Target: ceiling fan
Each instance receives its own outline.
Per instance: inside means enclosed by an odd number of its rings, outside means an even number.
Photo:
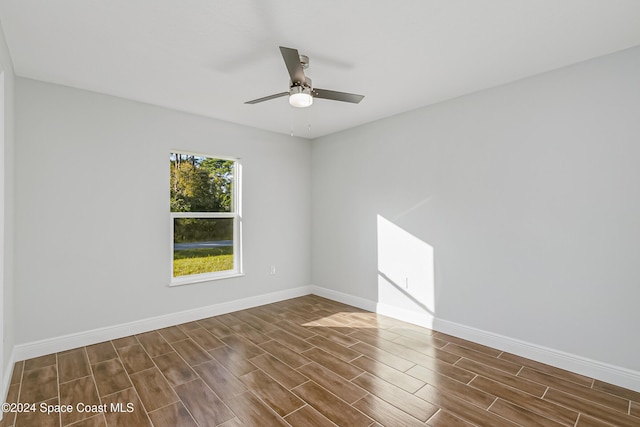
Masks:
[[[254,104],[289,95],[289,104],[295,107],[306,107],[311,106],[313,102],[313,98],[317,98],[354,103],[358,103],[365,97],[361,95],[316,88],[313,87],[311,79],[305,76],[304,71],[309,65],[309,58],[304,55],[300,55],[296,49],[289,48],[280,46],[280,50],[290,77],[290,86],[289,91],[276,94],[260,98],[245,102],[245,104]]]

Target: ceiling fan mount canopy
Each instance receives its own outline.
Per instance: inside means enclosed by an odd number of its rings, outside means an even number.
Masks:
[[[318,98],[351,103],[359,103],[365,96],[330,90],[313,88],[311,79],[304,74],[304,69],[307,69],[309,65],[309,58],[305,55],[300,55],[296,49],[289,48],[280,46],[280,50],[290,77],[290,84],[289,91],[271,95],[245,102],[245,104],[254,104],[285,96],[289,95],[289,101],[291,106],[298,107],[307,107],[313,105],[313,98]]]
[[[305,55],[299,54],[300,63],[303,69],[307,69],[309,66],[309,57]]]

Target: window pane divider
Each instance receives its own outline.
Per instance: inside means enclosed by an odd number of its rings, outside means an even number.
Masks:
[[[239,215],[234,212],[171,212],[171,217],[174,218],[233,218]]]

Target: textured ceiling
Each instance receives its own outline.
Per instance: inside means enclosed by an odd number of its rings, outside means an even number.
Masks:
[[[640,0],[321,0],[0,0],[0,17],[17,75],[123,97],[277,132],[313,138],[616,51],[640,44]],[[366,95],[360,105],[318,100],[308,109],[294,109],[285,97],[254,105],[245,105],[244,101],[288,90],[288,77],[279,49],[278,45],[295,48],[310,57],[310,67],[306,73],[317,87]]]

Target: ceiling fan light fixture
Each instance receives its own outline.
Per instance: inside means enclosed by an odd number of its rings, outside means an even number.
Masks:
[[[280,50],[290,77],[289,84],[289,91],[275,94],[245,102],[245,104],[255,104],[289,95],[289,101],[290,105],[298,108],[310,107],[313,103],[313,98],[317,98],[358,104],[365,96],[360,95],[318,88],[313,88],[311,79],[304,74],[304,69],[308,68],[309,58],[304,55],[300,55],[296,49],[288,48],[280,46]]]
[[[313,101],[313,97],[311,94],[311,87],[295,86],[291,86],[289,94],[289,102],[291,106],[301,108],[308,107],[312,105]]]

